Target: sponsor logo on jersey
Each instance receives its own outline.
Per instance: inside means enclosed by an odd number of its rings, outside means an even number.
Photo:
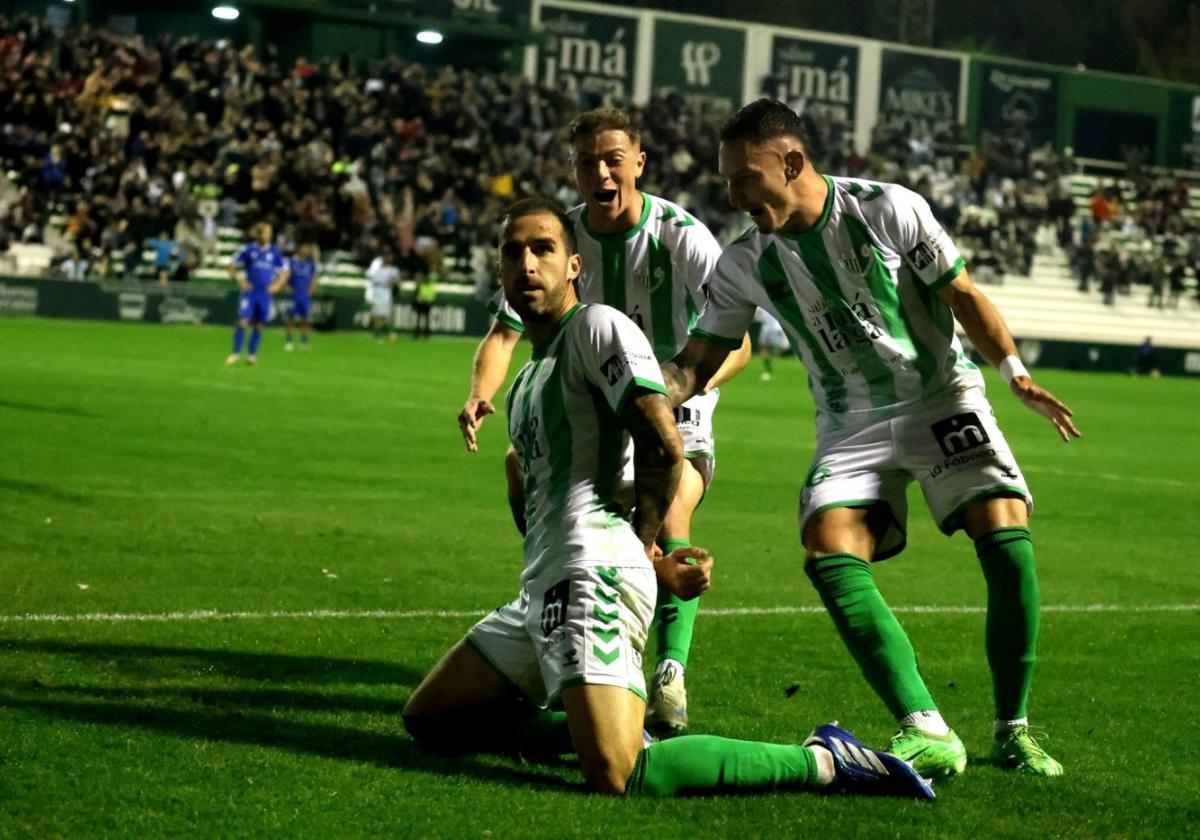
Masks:
[[[518,455],[519,467],[522,474],[528,475],[533,461],[543,456],[545,453],[541,446],[539,438],[540,417],[534,416],[519,425],[511,436],[513,445]]]
[[[870,345],[884,333],[883,328],[875,321],[879,316],[878,310],[865,300],[858,300],[848,305],[840,301],[831,305],[825,302],[810,315],[809,322],[827,352],[833,355],[856,345]]]
[[[609,386],[615,385],[619,381],[626,371],[626,361],[621,354],[614,354],[604,361],[600,367],[600,371]]]
[[[541,627],[543,636],[548,636],[556,629],[565,623],[569,596],[569,580],[564,580],[547,590],[544,596],[541,617]]]
[[[990,438],[983,423],[975,412],[965,412],[931,424],[931,431],[944,455],[951,457],[990,443]]]
[[[919,243],[912,249],[906,255],[910,263],[918,270],[923,270],[934,262],[936,255],[934,250],[930,243],[924,241]]]

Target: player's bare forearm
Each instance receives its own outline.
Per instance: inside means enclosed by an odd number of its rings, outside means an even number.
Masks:
[[[681,367],[673,361],[661,365],[662,375],[668,391],[668,397],[673,407],[681,404],[698,392],[696,385],[697,378],[694,371]]]
[[[950,307],[972,343],[988,362],[997,367],[1008,357],[1019,358],[1016,344],[1002,316],[986,295],[972,284],[964,271],[954,282],[939,291],[939,295]],[[1065,442],[1082,435],[1073,423],[1073,411],[1050,392],[1036,383],[1027,373],[1011,375],[1010,390],[1026,407],[1050,421]]]
[[[682,471],[683,445],[675,425],[674,414],[666,397],[657,393],[645,393],[635,399],[627,412],[625,422],[634,444],[634,477],[635,505],[634,528],[644,545],[653,545],[661,527],[662,521],[675,495]]]
[[[716,389],[736,376],[746,365],[752,356],[752,346],[748,332],[743,338],[742,346],[728,355],[717,371],[709,380],[704,388],[704,392],[710,392]]]
[[[963,271],[954,281],[937,292],[951,309],[972,343],[988,362],[997,367],[1004,358],[1017,355],[1016,344],[1000,312],[981,290],[972,283],[967,272]]]
[[[731,350],[694,337],[688,340],[683,349],[674,359],[662,365],[662,372],[672,406],[677,406],[701,392],[721,368]]]
[[[478,347],[474,358],[468,397],[458,417],[458,423],[468,451],[477,451],[476,433],[484,418],[495,411],[492,400],[503,384],[508,372],[514,348],[521,334],[497,321]]]

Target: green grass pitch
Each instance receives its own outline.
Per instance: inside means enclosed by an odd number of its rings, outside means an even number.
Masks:
[[[399,711],[420,677],[479,614],[514,596],[520,559],[502,483],[503,418],[486,421],[480,454],[467,455],[455,427],[474,342],[450,339],[377,345],[363,334],[318,335],[311,351],[284,354],[276,330],[266,336],[259,367],[224,367],[228,330],[14,319],[0,328],[0,837],[180,836],[581,837],[641,834],[648,836],[1182,836],[1199,820],[1200,584],[1196,578],[1200,382],[1044,371],[1038,378],[1074,408],[1084,439],[1064,446],[1045,422],[1016,404],[989,373],[995,408],[1039,499],[1033,522],[1045,605],[1033,714],[1068,773],[1059,780],[1019,779],[981,761],[939,787],[936,803],[788,794],[669,801],[609,800],[582,794],[574,766],[525,764],[497,756],[455,761],[420,755],[403,732]],[[869,742],[885,742],[893,724],[860,677],[802,572],[795,520],[797,490],[812,451],[811,407],[798,364],[781,363],[774,382],[760,382],[757,364],[725,389],[717,419],[719,466],[693,535],[717,557],[713,589],[702,604],[689,680],[694,731],[782,741],[801,739],[816,724],[836,717]],[[967,539],[940,537],[914,492],[908,551],[876,569],[885,596],[901,612],[934,695],[974,756],[984,756],[990,732],[989,680],[982,649],[984,585]],[[790,613],[738,614],[740,608],[791,608]]]

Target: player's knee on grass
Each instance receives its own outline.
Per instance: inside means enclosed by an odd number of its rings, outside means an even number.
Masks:
[[[607,754],[593,754],[589,756],[580,756],[581,764],[587,786],[596,792],[607,795],[623,795],[636,762],[636,755],[632,760],[627,756],[619,754],[615,751]]]
[[[562,696],[572,740],[589,789],[603,794],[620,795],[624,793],[642,747],[642,725],[646,707],[638,695],[612,685],[575,685],[564,690]]]

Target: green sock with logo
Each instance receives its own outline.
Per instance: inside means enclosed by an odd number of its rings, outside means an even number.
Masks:
[[[654,797],[668,797],[693,794],[764,791],[786,788],[814,787],[817,783],[817,760],[811,749],[802,746],[745,741],[706,735],[688,735],[659,742],[641,751],[626,787],[626,794]]]
[[[654,626],[656,638],[656,662],[660,663],[667,659],[673,659],[686,668],[700,599],[682,600],[664,588],[659,587],[654,618]],[[686,539],[668,539],[663,542],[663,554],[669,554],[679,548],[688,547],[692,544]]]
[[[807,564],[806,570],[843,640],[871,686],[897,720],[918,711],[933,711],[937,708],[919,672],[914,650],[907,636],[875,585],[869,562],[851,554],[839,553],[816,558]]]
[[[1027,717],[1027,703],[1036,661],[1036,647],[1040,618],[1040,597],[1030,530],[1023,527],[1004,527],[981,535],[974,543],[987,585],[988,599],[985,637],[987,656],[992,673],[997,720],[1015,720]]]

